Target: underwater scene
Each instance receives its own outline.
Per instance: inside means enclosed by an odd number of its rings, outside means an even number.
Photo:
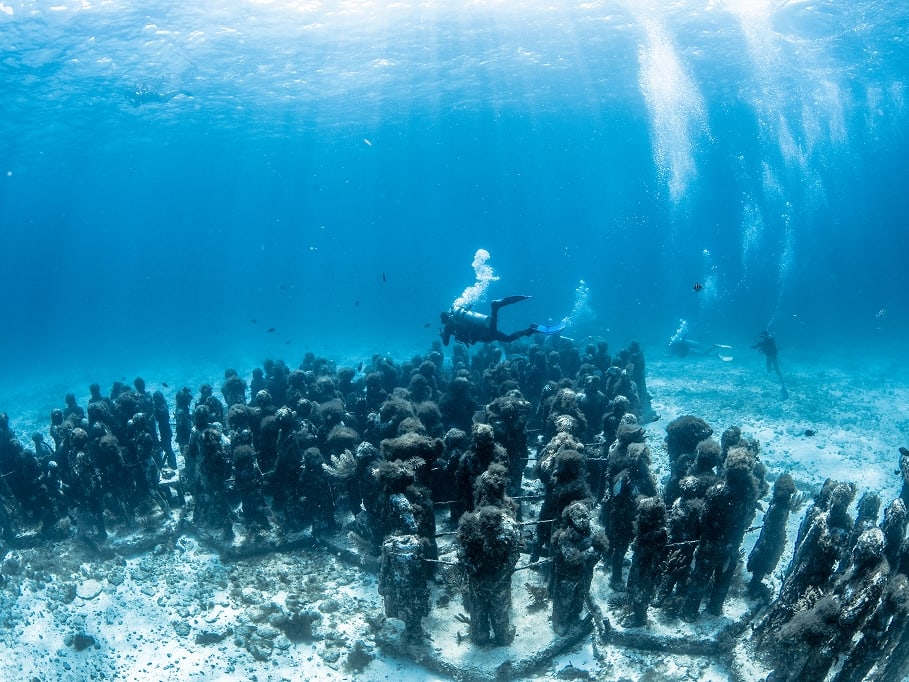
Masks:
[[[891,682],[909,681],[909,266],[909,175],[909,4],[895,0],[595,0],[584,2],[481,0],[197,0],[0,0],[0,615],[0,680],[407,680],[525,680]]]

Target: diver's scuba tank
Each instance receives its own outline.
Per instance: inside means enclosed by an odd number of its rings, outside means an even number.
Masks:
[[[453,321],[456,323],[466,324],[472,326],[481,326],[487,324],[488,316],[462,307],[453,307],[450,312]]]

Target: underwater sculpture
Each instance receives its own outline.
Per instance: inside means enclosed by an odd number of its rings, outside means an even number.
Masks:
[[[551,545],[551,538],[547,537],[557,529],[564,510],[573,502],[582,502],[592,507],[593,501],[586,479],[585,456],[575,449],[563,448],[558,451],[552,460],[550,474],[545,485],[545,491],[538,518],[542,522],[537,525],[538,530],[543,528],[544,546]],[[543,522],[552,521],[551,525]]]
[[[500,443],[506,450],[508,462],[508,490],[511,495],[520,495],[524,469],[527,463],[528,447],[527,422],[532,408],[531,403],[524,398],[519,389],[514,389],[488,403],[485,408],[485,420],[492,426],[496,442]]]
[[[467,512],[461,518],[457,531],[459,563],[463,566],[467,577],[467,588],[464,594],[464,604],[470,616],[470,639],[475,644],[485,644],[506,645],[512,643],[517,629],[510,623],[510,613],[512,601],[512,573],[520,555],[521,539],[519,528],[512,517],[503,509],[491,506],[485,506],[473,512]]]
[[[271,525],[267,513],[267,505],[263,492],[264,482],[262,473],[256,460],[256,453],[252,443],[252,434],[246,430],[236,439],[237,443],[233,448],[234,486],[239,497],[242,520],[248,533],[254,535],[267,531]]]
[[[667,606],[670,598],[684,598],[687,592],[694,556],[701,534],[701,519],[705,504],[703,496],[699,494],[699,481],[693,476],[686,476],[679,483],[680,496],[676,498],[668,510],[666,519],[668,536],[668,542],[666,562],[654,603],[658,606]]]
[[[767,589],[762,583],[763,578],[774,571],[783,553],[786,540],[786,527],[790,513],[796,509],[800,503],[794,481],[789,474],[783,474],[774,483],[770,505],[765,513],[761,532],[748,558],[747,569],[752,575],[749,590],[754,597],[766,596]]]
[[[644,498],[640,500],[635,521],[632,557],[627,586],[629,597],[629,612],[622,623],[627,627],[641,627],[647,624],[647,611],[656,594],[664,568],[668,549],[668,533],[666,523],[666,509],[662,499],[658,496]]]
[[[624,590],[623,566],[627,552],[634,538],[634,524],[640,500],[657,494],[656,480],[650,470],[651,461],[649,448],[644,441],[644,431],[633,415],[626,415],[618,428],[616,438],[608,450],[603,499],[600,501],[599,520],[605,531],[609,545],[605,559],[610,569],[610,585],[617,590]]]
[[[687,595],[682,614],[683,620],[692,621],[697,618],[702,598],[707,598],[706,611],[713,615],[720,615],[739,561],[739,549],[744,539],[744,534],[754,517],[760,492],[760,483],[754,475],[755,459],[747,448],[737,447],[730,451],[726,459],[724,480],[711,487],[707,492],[701,523],[701,538],[694,555],[694,566]]]
[[[588,596],[595,566],[601,558],[607,543],[604,535],[598,526],[586,501],[575,501],[563,509],[559,523],[552,534],[553,561],[549,588],[552,596],[552,627],[556,634],[562,635],[578,625],[585,600]]]
[[[516,570],[535,569],[551,607],[552,627],[560,641],[595,622],[599,638],[609,638],[608,619],[617,643],[662,642],[653,631],[662,621],[722,613],[736,584],[736,607],[747,606],[741,622],[756,629],[733,635],[781,678],[892,681],[905,677],[909,594],[905,504],[901,498],[890,501],[878,526],[881,498],[870,492],[862,496],[855,519],[848,512],[857,492],[854,486],[828,481],[807,511],[780,593],[772,593],[787,526],[801,499],[790,476],[778,477],[747,565],[755,600],[743,598],[748,577],[740,572],[742,539],[767,488],[757,445],[733,426],[716,443],[706,422],[690,415],[669,424],[666,446],[676,465],[665,480],[675,487],[671,502],[658,497],[645,430],[619,397],[602,420],[604,432],[591,448],[576,410],[579,378],[562,377],[533,400],[523,398],[534,380],[530,361],[483,353],[449,373],[424,357],[397,364],[380,357],[360,375],[347,375],[345,391],[332,365],[316,361],[286,374],[283,399],[260,387],[251,405],[235,403],[227,410],[228,430],[212,424],[208,398],[190,415],[191,392],[177,392],[178,409],[195,423],[178,452],[184,479],[195,478],[185,521],[196,526],[196,536],[217,548],[259,550],[315,521],[314,542],[336,543],[366,570],[377,567],[385,616],[404,621],[404,641],[423,642],[441,586],[430,579],[437,564],[454,563],[465,575],[472,644],[506,646],[514,638],[511,579]],[[89,404],[84,425],[75,408],[64,421],[62,409],[50,419],[65,497],[57,497],[54,473],[25,463],[49,456],[36,441],[34,453],[15,443],[7,419],[0,422],[5,460],[19,467],[0,484],[4,543],[22,543],[21,529],[73,523],[83,538],[104,545],[109,525],[115,541],[133,525],[178,516],[147,492],[123,459],[146,464],[158,455],[143,411],[139,392],[122,385],[110,403],[100,397]],[[450,394],[456,381],[486,409],[476,415],[473,440],[443,415],[444,439],[428,435],[424,422],[438,418],[428,406]],[[610,550],[592,519],[598,512],[587,483],[590,454],[606,459],[605,518],[621,552]],[[459,498],[467,512],[443,561],[437,560],[435,521],[447,518],[448,503]],[[524,482],[546,496],[511,496],[513,458],[523,450],[542,480]],[[541,532],[536,566],[518,566],[522,541],[518,510]],[[370,410],[346,409],[365,397],[369,380],[385,397]],[[454,463],[468,455],[470,485],[456,490]],[[7,479],[39,493],[46,507],[11,493]],[[543,415],[538,426],[555,430],[549,442],[535,438],[527,421],[532,414]],[[705,632],[726,620],[704,617],[693,632]],[[606,579],[593,569],[601,556],[610,552]],[[345,537],[364,529],[366,542],[344,546]],[[256,473],[262,451],[275,468]],[[280,384],[283,364],[275,362],[268,374]],[[788,647],[796,647],[807,666],[790,659]],[[620,557],[614,591],[606,587]],[[622,563],[631,548],[627,583]],[[561,357],[547,367],[569,366]]]
[[[233,512],[228,497],[228,482],[233,472],[233,465],[230,454],[226,449],[223,435],[219,428],[209,427],[202,432],[199,453],[198,467],[197,492],[193,520],[203,527],[220,529],[225,540],[234,538],[233,522]]]
[[[391,535],[383,542],[378,579],[378,593],[383,596],[386,616],[401,619],[405,625],[404,635],[407,640],[418,641],[425,636],[421,623],[422,619],[430,612],[430,592],[428,584],[430,573],[426,559],[429,558],[425,538],[412,534],[405,535]]]
[[[689,474],[689,470],[695,459],[698,444],[713,435],[713,430],[704,420],[692,415],[684,415],[674,420],[667,425],[666,447],[669,458],[670,470],[670,476],[663,494],[665,503],[670,506],[679,495],[678,484],[681,479]]]
[[[475,484],[479,476],[494,462],[509,467],[508,454],[504,447],[495,440],[495,434],[491,425],[478,423],[473,426],[472,431],[471,445],[461,456],[454,471],[455,496],[451,505],[451,514],[453,519],[459,518],[459,514],[473,509],[473,493]]]

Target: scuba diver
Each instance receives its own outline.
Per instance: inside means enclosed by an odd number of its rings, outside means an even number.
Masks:
[[[711,354],[716,350],[720,359],[726,362],[733,360],[733,358],[728,352],[732,347],[728,345],[715,343],[708,348],[704,348],[699,342],[692,340],[688,338],[688,332],[689,328],[686,320],[682,319],[679,327],[669,341],[668,346],[668,352],[672,356],[684,358],[690,355],[696,355],[705,356]]]
[[[515,295],[491,301],[491,314],[487,315],[475,312],[464,307],[454,306],[448,311],[442,312],[440,316],[443,327],[440,331],[444,345],[448,346],[452,336],[459,342],[470,345],[495,341],[508,342],[536,333],[551,334],[561,331],[567,325],[563,322],[547,326],[532,323],[528,328],[507,334],[498,329],[498,312],[500,308],[531,298],[523,295]]]
[[[697,355],[706,355],[714,349],[716,345],[704,350],[697,341],[690,340],[686,338],[674,339],[669,342],[668,349],[670,355],[684,358],[690,354]]]
[[[778,349],[775,340],[767,330],[763,330],[756,344],[751,346],[765,356],[767,371],[775,371],[780,381],[782,399],[785,400],[788,396],[788,392],[785,386],[778,362]]]
[[[733,347],[726,344],[719,344],[715,343],[708,348],[704,348],[696,341],[685,339],[670,341],[668,348],[669,355],[683,358],[692,355],[696,355],[705,356],[710,355],[717,351],[717,357],[726,362],[733,360],[732,356],[724,353]]]

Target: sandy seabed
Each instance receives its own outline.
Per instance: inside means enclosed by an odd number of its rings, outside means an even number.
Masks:
[[[107,550],[71,540],[10,551],[0,561],[0,679],[5,680],[392,680],[399,681],[448,679],[435,666],[416,663],[425,656],[449,660],[508,660],[503,651],[475,651],[466,640],[466,626],[456,621],[458,600],[443,583],[434,586],[433,600],[442,602],[424,624],[434,635],[417,656],[390,653],[376,642],[397,622],[381,623],[382,606],[374,573],[326,545],[285,545],[283,550],[229,559],[203,537],[180,531],[176,511],[172,519],[149,519],[147,528],[139,531],[115,528]],[[733,424],[761,442],[761,458],[773,478],[788,470],[801,490],[812,494],[827,477],[856,483],[860,492],[878,491],[885,505],[899,493],[898,446],[909,444],[909,370],[890,360],[853,366],[849,361],[790,360],[783,366],[790,397],[782,401],[776,376],[764,373],[760,358],[748,357],[725,362],[713,356],[684,359],[648,358],[648,384],[659,420],[646,426],[657,478],[669,472],[663,442],[666,423],[683,414],[699,415],[719,433]],[[672,654],[599,641],[594,632],[539,666],[532,679],[687,680],[761,680],[768,672],[749,660],[746,646],[722,656]],[[532,609],[524,583],[542,579],[532,571],[521,571],[513,579],[514,619],[519,631],[510,655],[519,659],[551,642],[546,612]],[[62,392],[83,388],[80,384],[62,387],[19,386],[13,403],[1,404],[24,444],[33,429],[46,429],[47,403],[62,404]],[[683,626],[652,609],[650,631],[658,636],[710,637],[749,609],[742,591],[748,576],[742,568],[723,618],[704,616],[693,626]],[[613,620],[603,570],[599,566],[592,592],[604,615]],[[175,371],[169,380],[171,388],[209,381],[218,386],[218,376],[199,377]],[[289,629],[288,622],[303,612],[310,626]],[[790,518],[790,549],[801,513]],[[746,553],[758,533],[746,535]]]

